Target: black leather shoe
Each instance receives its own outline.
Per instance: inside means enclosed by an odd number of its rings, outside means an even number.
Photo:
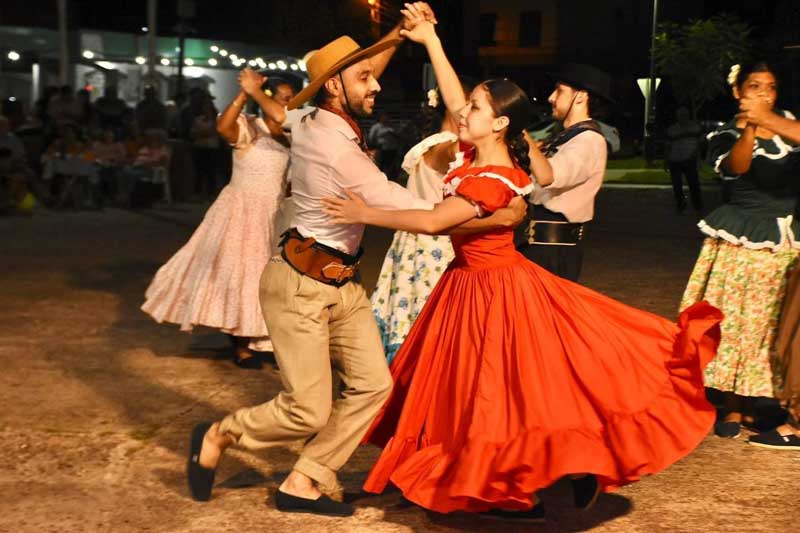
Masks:
[[[800,450],[800,437],[793,435],[782,435],[776,430],[770,431],[749,437],[748,443],[755,446],[779,450]]]
[[[573,492],[574,504],[576,508],[584,510],[591,508],[597,500],[601,492],[601,488],[595,476],[591,474],[580,478],[570,480],[573,488]]]
[[[323,515],[344,517],[353,515],[354,511],[353,507],[347,504],[335,501],[324,495],[316,499],[309,499],[293,496],[278,490],[276,494],[275,502],[277,509],[284,512],[307,513]]]
[[[517,522],[536,523],[545,523],[545,507],[540,503],[525,511],[517,511],[498,509],[494,509],[487,512],[479,513],[482,518],[493,520],[501,520]]]
[[[203,439],[206,433],[213,423],[209,422],[203,422],[196,425],[193,429],[191,435],[189,456],[187,464],[187,478],[190,492],[194,500],[199,501],[208,501],[210,498],[215,476],[215,470],[206,468],[199,464],[199,458],[202,447]]]
[[[715,424],[714,428],[714,432],[717,437],[734,439],[739,437],[741,430],[741,424],[738,422],[729,421],[729,422],[720,421]]]

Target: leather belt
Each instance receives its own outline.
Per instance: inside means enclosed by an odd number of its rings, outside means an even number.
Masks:
[[[280,245],[282,249],[281,254],[284,260],[298,272],[322,283],[338,287],[342,287],[356,276],[363,250],[359,248],[359,252],[355,257],[317,242],[314,238],[304,238],[294,227],[281,235]]]
[[[584,223],[573,223],[557,221],[529,220],[527,228],[527,240],[528,244],[572,246],[576,246],[582,240],[584,232]]]

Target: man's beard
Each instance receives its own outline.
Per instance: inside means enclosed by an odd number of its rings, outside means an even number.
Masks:
[[[348,105],[349,109],[352,114],[360,118],[367,118],[373,115],[374,109],[374,100],[378,93],[374,92],[368,94],[360,101],[355,105]],[[373,98],[373,108],[368,111],[365,108],[364,104],[367,98]]]

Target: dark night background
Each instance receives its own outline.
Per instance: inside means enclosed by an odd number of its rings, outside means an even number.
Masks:
[[[622,129],[625,122],[636,124],[641,114],[642,99],[633,80],[648,75],[652,15],[652,0],[562,0],[548,3],[557,5],[557,40],[548,53],[529,61],[529,56],[518,57],[486,56],[478,45],[481,38],[481,14],[513,5],[517,9],[539,8],[548,2],[501,0],[431,0],[430,4],[439,15],[441,36],[459,72],[483,78],[501,75],[514,79],[533,96],[546,97],[551,86],[545,74],[559,64],[569,61],[592,63],[609,71],[615,78],[615,91],[621,104],[614,112]],[[363,44],[374,39],[366,0],[295,0],[287,2],[196,0],[196,17],[187,22],[195,30],[189,37],[243,41],[278,49],[299,57],[341,34],[350,34]],[[784,46],[800,44],[800,0],[660,0],[659,20],[679,22],[708,17],[721,12],[737,15],[753,27],[752,38],[758,55],[771,61],[782,78],[782,106],[792,109],[799,107],[800,95],[795,88],[800,77],[800,50],[786,50]],[[139,33],[146,22],[146,1],[102,2],[86,0],[70,0],[69,24],[71,28],[94,29]],[[55,29],[57,25],[55,2],[51,0],[11,0],[0,4],[0,25],[36,26]],[[405,44],[385,77],[403,88],[404,99],[415,99],[420,92],[420,69],[426,59],[423,48]],[[174,35],[178,20],[176,0],[162,0],[159,4],[159,35]],[[400,17],[398,0],[381,0],[382,32],[387,31]],[[669,120],[674,104],[668,79],[658,93],[659,122]],[[722,118],[731,112],[731,102],[721,99],[702,112],[709,118]]]

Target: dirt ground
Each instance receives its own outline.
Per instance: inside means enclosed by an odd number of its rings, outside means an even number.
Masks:
[[[730,441],[709,436],[695,452],[661,474],[601,498],[593,510],[578,514],[569,507],[569,489],[560,483],[542,494],[549,511],[547,524],[535,526],[490,522],[466,514],[438,515],[404,503],[397,492],[355,499],[357,514],[347,520],[277,513],[270,498],[296,457],[297,447],[278,447],[258,452],[232,451],[219,468],[213,501],[198,504],[189,498],[184,475],[189,430],[198,420],[217,419],[239,406],[263,402],[278,392],[279,378],[276,370],[246,371],[236,368],[228,358],[225,337],[208,330],[184,335],[174,326],[156,324],[140,311],[144,290],[156,269],[187,239],[206,206],[183,205],[140,212],[119,211],[68,213],[41,212],[32,217],[0,217],[0,402],[6,406],[0,419],[0,532],[134,531],[181,532],[219,531],[370,532],[430,531],[639,532],[800,532],[800,453],[770,451],[747,446],[745,437]],[[669,191],[604,190],[600,197],[597,220],[589,230],[583,283],[628,303],[674,318],[678,302],[701,242],[692,213],[674,215]],[[375,448],[363,447],[355,454],[340,476],[348,495],[356,495],[376,455]],[[369,231],[364,284],[372,287],[392,233]]]

